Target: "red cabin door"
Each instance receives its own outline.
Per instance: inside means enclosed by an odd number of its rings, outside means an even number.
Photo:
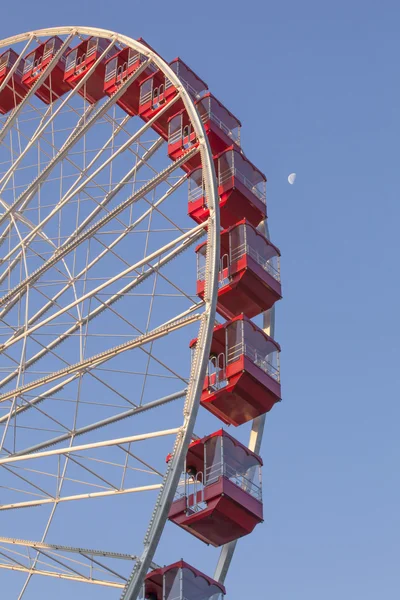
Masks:
[[[209,387],[214,391],[218,390],[226,385],[226,361],[224,352],[219,354],[219,355],[210,357],[208,369],[209,374],[208,379]]]
[[[128,65],[126,61],[125,63],[124,63],[118,67],[117,71],[117,75],[116,79],[117,83],[121,83],[124,79],[127,72]]]
[[[164,101],[164,85],[160,84],[158,87],[154,88],[153,93],[153,98],[152,107],[153,109],[158,108],[160,104]]]
[[[230,269],[230,265],[229,256],[227,253],[221,256],[220,263],[219,282],[219,286],[221,287],[225,285],[229,282]]]

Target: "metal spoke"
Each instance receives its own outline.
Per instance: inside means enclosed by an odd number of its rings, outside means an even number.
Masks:
[[[2,358],[0,386],[0,511],[7,511],[8,532],[24,518],[36,542],[0,537],[0,570],[17,571],[20,578],[18,600],[32,597],[34,575],[46,579],[56,578],[66,590],[76,582],[103,586],[131,600],[149,567],[156,568],[153,558],[183,466],[186,449],[192,439],[215,314],[219,248],[219,217],[212,155],[193,97],[171,66],[146,45],[113,32],[79,27],[47,29],[4,40],[0,45],[13,47],[21,56],[46,39],[59,35],[61,46],[12,112],[0,118],[0,353]],[[116,507],[122,522],[135,513],[132,545],[138,555],[83,549],[80,545],[52,544],[60,531],[59,523],[65,520],[65,537],[76,535],[90,544],[90,534],[102,534],[93,511],[93,521],[81,518],[86,506],[95,501]],[[132,90],[139,94],[139,83],[158,68],[175,89],[173,96],[147,119],[131,117],[121,108]],[[138,68],[95,102],[86,95],[97,73],[104,75],[106,57],[131,49],[142,54]],[[67,47],[87,44],[88,36],[104,40],[91,64],[68,91],[58,64]],[[202,164],[209,219],[196,225],[187,217],[187,162]],[[196,140],[172,161],[164,135],[157,126],[185,108]],[[207,244],[206,289],[201,300],[196,293],[196,270],[194,248],[204,238]],[[14,86],[17,65],[0,85]],[[126,532],[109,531],[118,546]],[[40,88],[53,100],[48,106],[40,100]],[[56,93],[57,77],[63,81],[63,91]],[[191,353],[190,340],[197,337],[198,343]]]

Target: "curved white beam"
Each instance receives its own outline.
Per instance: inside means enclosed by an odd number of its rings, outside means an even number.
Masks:
[[[179,78],[164,60],[141,43],[126,36],[117,35],[116,40],[136,50],[149,57],[179,91],[199,142],[207,202],[210,214],[208,229],[205,296],[205,310],[201,318],[198,341],[193,359],[191,373],[185,405],[182,434],[177,435],[173,453],[154,510],[152,519],[145,537],[143,551],[135,566],[127,585],[122,594],[123,600],[133,600],[137,598],[144,578],[150,565],[161,535],[179,480],[188,446],[190,442],[199,406],[201,392],[208,359],[215,316],[218,285],[219,243],[220,230],[219,213],[219,204],[212,152],[201,121],[193,102]],[[38,36],[67,35],[75,30],[80,34],[93,35],[108,38],[115,34],[109,31],[90,27],[64,27],[59,28],[47,28],[33,33]],[[22,42],[32,35],[28,33],[3,40],[4,45]]]

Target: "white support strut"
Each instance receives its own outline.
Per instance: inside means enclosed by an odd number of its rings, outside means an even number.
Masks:
[[[196,348],[193,352],[190,375],[187,386],[181,427],[83,444],[75,445],[74,434],[79,435],[79,426],[71,429],[72,436],[65,432],[57,436],[49,443],[59,443],[61,438],[69,443],[68,447],[38,450],[39,447],[47,447],[41,436],[32,437],[31,446],[22,454],[18,445],[6,451],[12,455],[0,459],[0,466],[5,468],[9,465],[59,456],[65,457],[65,464],[77,452],[134,443],[141,440],[167,435],[175,436],[173,451],[164,476],[160,483],[148,486],[124,487],[122,482],[119,488],[98,492],[69,495],[57,493],[54,497],[45,497],[24,502],[8,502],[0,506],[0,510],[9,510],[31,506],[51,505],[51,519],[57,504],[61,502],[144,491],[158,490],[158,495],[144,539],[141,553],[137,557],[131,573],[126,583],[107,583],[122,590],[121,600],[137,600],[147,570],[154,566],[153,557],[160,540],[181,475],[188,447],[192,438],[210,350],[216,311],[220,250],[220,233],[219,200],[212,151],[200,116],[193,99],[175,72],[168,63],[146,45],[129,37],[107,30],[88,27],[71,26],[48,28],[16,36],[3,40],[2,45],[12,45],[56,35],[64,37],[64,46],[76,36],[95,36],[135,50],[146,57],[140,67],[118,87],[117,91],[98,108],[94,106],[89,117],[83,119],[59,149],[55,147],[53,156],[38,169],[38,174],[22,193],[14,199],[0,216],[0,224],[9,219],[13,224],[19,218],[18,211],[25,210],[55,166],[62,165],[63,161],[75,144],[81,140],[85,143],[86,134],[117,102],[132,84],[149,65],[153,65],[163,73],[177,90],[177,98],[182,102],[189,118],[197,141],[196,146],[185,151],[184,155],[158,172],[143,185],[136,187],[128,198],[116,205],[112,204],[110,210],[104,210],[110,197],[104,197],[92,213],[80,215],[81,220],[69,235],[59,238],[59,245],[53,253],[49,252],[40,266],[33,262],[34,269],[29,272],[27,266],[18,281],[10,276],[17,271],[18,260],[26,259],[26,248],[36,236],[41,236],[44,221],[50,213],[45,213],[43,219],[22,222],[25,239],[21,239],[7,249],[8,270],[4,280],[9,279],[9,283],[0,302],[3,309],[2,318],[10,311],[9,319],[14,315],[11,310],[17,304],[25,309],[25,324],[21,326],[22,321],[7,324],[11,328],[2,350],[22,341],[21,365],[27,366],[33,355],[28,354],[25,361],[26,345],[32,335],[42,327],[61,317],[72,308],[77,309],[85,300],[88,304],[86,315],[76,322],[80,331],[84,331],[90,320],[112,305],[121,295],[132,289],[132,280],[118,291],[112,290],[112,295],[103,305],[92,308],[89,303],[95,295],[125,276],[139,270],[136,285],[153,272],[156,276],[159,269],[188,247],[206,231],[207,235],[204,300],[197,304],[187,296],[193,305],[176,317],[167,316],[168,321],[157,327],[150,320],[150,311],[147,326],[142,328],[143,334],[100,353],[90,355],[91,350],[87,351],[83,340],[79,362],[63,361],[68,365],[55,371],[23,371],[19,368],[12,372],[7,368],[3,381],[3,385],[18,377],[15,389],[6,388],[0,399],[0,403],[10,402],[9,416],[2,414],[5,420],[23,413],[31,406],[37,409],[42,398],[49,399],[67,383],[73,382],[80,386],[82,376],[110,359],[121,355],[128,350],[148,346],[162,337],[189,325],[199,323]],[[198,153],[200,154],[204,183],[204,193],[209,213],[208,221],[188,232],[181,229],[182,236],[154,251],[154,246],[145,246],[146,251],[142,261],[135,259],[135,264],[121,271],[117,276],[106,283],[101,283],[93,290],[84,287],[80,294],[68,297],[67,306],[60,307],[55,299],[61,298],[63,291],[56,288],[53,296],[45,296],[46,302],[44,306],[31,300],[32,290],[48,271],[70,255],[71,263],[75,258],[77,249],[85,242],[92,239],[112,221],[117,222],[126,209],[130,209],[163,184],[163,196],[157,201],[153,198],[147,212],[150,222],[154,211],[163,201],[185,181],[185,177],[173,180],[178,169]],[[71,574],[53,573],[39,567],[37,555],[29,568],[19,564],[0,565],[0,567],[28,573],[28,577],[20,596],[22,597],[31,576],[37,574],[106,585],[106,582]],[[61,208],[73,200],[83,187],[83,180],[78,180],[78,184],[67,190],[63,189],[57,204],[49,204],[52,216],[58,213],[61,220]],[[115,422],[142,410],[142,405],[114,416],[92,423],[93,431],[102,426],[104,421]],[[90,267],[99,259],[87,253],[87,262],[77,262],[77,269],[83,276],[84,282]],[[46,387],[41,395],[17,403],[19,397],[43,386],[48,386],[54,382],[59,382],[50,390]],[[68,339],[68,335],[56,333],[58,337],[43,344],[43,352],[51,352],[58,343]],[[137,137],[131,135],[125,145],[126,149],[156,122],[156,117],[145,124]],[[24,109],[24,100],[15,114],[11,114],[6,123],[7,131],[17,123],[17,115]],[[128,170],[124,180],[118,181],[115,190],[119,190],[132,175],[134,171]],[[41,348],[35,347],[32,365],[43,355]],[[112,243],[101,252],[102,256],[112,253]],[[124,151],[119,148],[111,150],[113,157],[119,156]],[[93,180],[98,169],[88,172],[88,181]],[[144,221],[146,212],[136,217],[137,224]],[[54,419],[53,431],[60,432],[59,423]],[[38,552],[46,550],[42,539],[43,547],[31,546]],[[103,216],[93,222],[100,209]],[[30,99],[39,85],[30,90]],[[13,174],[17,166],[12,166],[8,173]],[[112,164],[112,159],[104,161],[103,165]],[[8,235],[9,229],[5,228],[3,240]],[[62,278],[61,289],[68,282]],[[43,539],[47,535],[48,527],[44,530]],[[65,324],[72,330],[76,325]],[[54,56],[51,68],[57,63]],[[40,322],[46,311],[50,313]],[[43,80],[49,75],[45,71]],[[76,94],[76,88],[69,96]],[[171,191],[164,191],[168,185]],[[130,223],[126,229],[134,227]],[[204,312],[198,313],[200,307]],[[148,366],[145,371],[147,378]]]
[[[214,579],[219,582],[224,584],[237,544],[237,540],[224,545],[221,550],[218,562],[214,574]],[[248,444],[248,448],[256,454],[260,453],[266,420],[266,414],[256,418],[253,422]],[[266,334],[273,338],[275,334],[275,307],[273,307],[263,314],[263,328]],[[263,220],[258,229],[263,232],[267,239],[270,239],[269,231],[267,222]]]

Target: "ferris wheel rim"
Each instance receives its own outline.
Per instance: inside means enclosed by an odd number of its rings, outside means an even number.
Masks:
[[[130,579],[122,594],[122,598],[129,600],[136,597],[142,580],[149,567],[167,518],[168,506],[171,502],[181,473],[186,452],[192,435],[200,400],[202,383],[205,373],[216,310],[218,283],[219,237],[220,233],[219,218],[219,202],[211,149],[204,128],[193,101],[175,73],[161,57],[140,42],[129,37],[109,30],[80,26],[69,26],[39,29],[0,40],[0,48],[22,42],[46,36],[63,35],[90,35],[111,39],[141,52],[154,62],[158,67],[177,87],[195,130],[199,141],[205,188],[210,214],[208,225],[208,246],[209,260],[206,274],[205,309],[201,317],[197,348],[193,363],[184,410],[184,422],[177,436],[174,454],[166,473],[161,494],[166,490],[165,495],[157,500],[155,511],[145,542],[143,553],[136,562]],[[10,123],[14,119],[11,114]]]

